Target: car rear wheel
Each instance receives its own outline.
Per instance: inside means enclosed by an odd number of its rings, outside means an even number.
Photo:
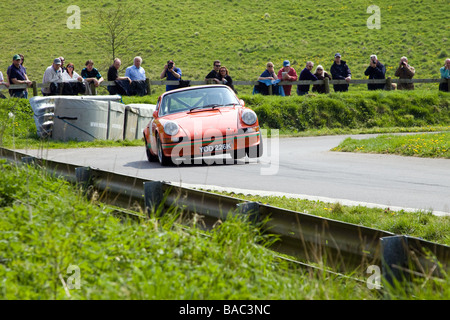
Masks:
[[[158,157],[154,155],[150,152],[150,148],[147,142],[146,143],[145,147],[146,151],[146,155],[149,162],[154,162],[158,161]]]
[[[166,166],[171,164],[171,158],[164,155],[161,141],[159,135],[157,135],[157,147],[158,159],[161,165]]]

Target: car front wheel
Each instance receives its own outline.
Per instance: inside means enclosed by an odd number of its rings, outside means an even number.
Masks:
[[[157,147],[158,159],[161,165],[166,166],[171,164],[171,158],[164,155],[161,141],[159,135],[157,135]]]

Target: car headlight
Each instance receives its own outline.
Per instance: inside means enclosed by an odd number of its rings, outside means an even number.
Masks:
[[[179,132],[179,128],[178,124],[172,121],[169,121],[164,124],[164,131],[167,135],[171,135],[171,136],[175,135]]]
[[[255,112],[251,110],[247,109],[245,110],[244,110],[241,116],[243,122],[248,125],[251,125],[255,124],[257,120],[257,116]]]

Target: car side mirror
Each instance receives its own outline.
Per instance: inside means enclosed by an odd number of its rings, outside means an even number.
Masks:
[[[245,104],[244,100],[240,99],[239,98],[240,103],[244,108]]]

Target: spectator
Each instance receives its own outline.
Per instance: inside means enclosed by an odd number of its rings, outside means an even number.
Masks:
[[[125,76],[126,77],[134,81],[135,80],[146,80],[146,76],[144,68],[142,67],[141,66],[143,59],[139,56],[138,56],[134,58],[134,64],[126,69]]]
[[[63,77],[62,76],[61,65],[61,61],[58,57],[53,61],[52,65],[47,68],[44,73],[42,83],[45,84],[47,83],[62,82]],[[51,95],[51,91],[50,87],[45,87],[47,88],[42,88],[41,90],[44,96],[48,96]]]
[[[341,60],[341,54],[336,52],[334,62],[330,69],[331,74],[333,80],[346,80],[347,84],[337,84],[333,85],[335,93],[336,92],[347,92],[349,87],[349,83],[351,79],[351,72],[348,66],[345,61]]]
[[[440,68],[441,79],[450,79],[450,58],[449,58],[445,60],[444,66]],[[446,82],[441,82],[439,86],[439,90],[442,91],[449,92],[448,81]]]
[[[28,87],[30,87],[32,83],[28,78],[26,73],[26,69],[21,64],[22,60],[21,56],[17,54],[13,56],[13,62],[9,69],[8,75],[10,84],[27,84]],[[28,94],[27,89],[11,89],[9,90],[11,97],[22,98],[28,99]]]
[[[82,69],[81,74],[82,78],[86,81],[90,83],[93,82],[96,88],[97,87],[104,81],[104,80],[100,73],[97,69],[93,67],[95,65],[94,64],[93,60],[87,60],[85,64],[87,66],[86,67]]]
[[[370,64],[366,70],[365,73],[366,76],[369,76],[369,79],[385,79],[385,75],[386,71],[385,66],[379,62],[376,55],[371,55],[370,60]],[[385,86],[385,83],[369,83],[368,86],[368,90],[383,90]]]
[[[173,60],[169,60],[165,66],[160,76],[161,79],[167,78],[167,80],[172,81],[177,80],[181,80],[182,72],[180,68],[175,67],[175,64]],[[166,91],[170,91],[171,90],[176,89],[180,86],[178,85],[166,85]]]
[[[316,69],[314,74],[317,78],[319,80],[323,80],[327,77],[330,81],[331,80],[331,76],[325,71],[322,65],[318,65]],[[312,91],[314,92],[321,93],[326,93],[325,84],[321,84],[323,85],[313,85]]]
[[[4,81],[4,78],[2,73],[0,70],[0,85],[6,85],[4,86],[9,87],[9,83]],[[5,99],[7,98],[0,92],[0,98]]]
[[[219,68],[221,67],[221,63],[219,60],[215,60],[213,64],[214,69],[210,72],[208,74],[205,78],[205,81],[209,82],[208,81],[208,80],[213,81],[217,83],[219,83]]]
[[[62,56],[60,57],[59,58],[61,62],[61,70],[63,73],[66,72],[67,69],[64,64],[65,64],[65,60]]]
[[[265,95],[269,95],[269,86],[273,84],[272,91],[273,94],[274,85],[275,86],[279,87],[273,82],[280,82],[280,81],[274,71],[274,65],[271,61],[266,64],[266,70],[259,76],[258,81],[258,85],[255,85],[253,93],[259,93]]]
[[[127,76],[123,77],[119,77],[118,71],[121,65],[121,61],[119,58],[115,58],[113,63],[109,68],[107,76],[107,81],[126,80],[128,80],[131,85],[132,80]],[[109,93],[113,95],[118,93],[117,85],[113,86],[108,86],[107,89]],[[145,73],[144,71],[144,75],[145,77]]]
[[[316,76],[310,72],[313,68],[314,64],[312,61],[308,61],[306,64],[305,68],[301,71],[299,79],[301,81],[306,80],[310,80],[314,81],[318,80]],[[298,85],[297,88],[297,94],[300,95],[304,95],[308,93],[309,91],[310,85]]]
[[[297,74],[295,70],[295,69],[290,66],[290,61],[286,59],[283,63],[283,68],[281,68],[278,72],[277,77],[282,81],[296,81],[298,78]],[[291,90],[292,85],[283,85],[284,92],[286,96],[290,96]]]
[[[415,68],[409,65],[407,57],[403,56],[400,60],[399,65],[394,75],[400,79],[412,79],[415,73]],[[397,88],[399,90],[413,90],[414,88],[414,84],[412,83],[398,83]]]
[[[219,83],[222,83],[228,86],[236,93],[237,93],[234,87],[232,78],[230,77],[228,69],[224,66],[221,66],[219,70],[219,75],[218,77]]]
[[[62,74],[63,80],[64,82],[77,81],[82,82],[83,80],[83,78],[76,72],[75,71],[74,64],[69,62],[66,68],[66,72],[63,72]]]

